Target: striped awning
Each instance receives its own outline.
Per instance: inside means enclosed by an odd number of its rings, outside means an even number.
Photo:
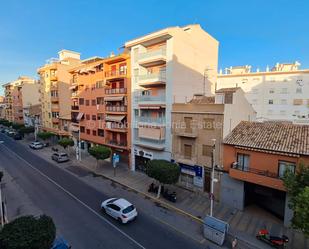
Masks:
[[[79,112],[76,118],[77,121],[80,121],[82,118],[84,114],[85,113]]]
[[[107,115],[105,120],[108,121],[117,122],[121,122],[125,117],[126,116],[120,115]]]

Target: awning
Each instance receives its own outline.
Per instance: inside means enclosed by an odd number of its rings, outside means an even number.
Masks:
[[[126,117],[122,115],[107,115],[105,120],[107,121],[120,122]]]
[[[165,105],[154,105],[156,106],[152,105],[139,105],[139,108],[142,109],[158,109],[165,108]]]
[[[105,97],[104,100],[107,101],[122,101],[124,97],[125,96],[108,96],[110,97]]]
[[[84,114],[85,113],[80,112],[79,113],[76,118],[77,121],[80,121],[82,118]]]

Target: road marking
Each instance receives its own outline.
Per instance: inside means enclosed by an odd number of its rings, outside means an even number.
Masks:
[[[74,195],[60,185],[45,174],[30,164],[28,161],[21,157],[16,153],[12,150],[6,146],[4,146],[7,150],[14,154],[18,158],[22,161],[23,161],[34,170],[47,179],[71,197],[98,217],[102,220],[104,221],[116,230],[123,235],[128,239],[141,248],[145,249],[147,249],[129,235],[128,234],[124,232],[112,223],[105,218],[100,215],[99,213],[94,210],[89,206],[83,202]]]

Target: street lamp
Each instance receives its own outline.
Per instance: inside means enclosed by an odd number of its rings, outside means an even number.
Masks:
[[[214,198],[214,183],[218,181],[219,180],[215,179],[215,151],[216,139],[212,139],[213,143],[212,154],[212,161],[211,159],[212,164],[211,181],[210,199],[210,216],[213,216],[213,212]]]

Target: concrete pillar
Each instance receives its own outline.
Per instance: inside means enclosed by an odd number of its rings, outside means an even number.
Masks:
[[[284,219],[284,226],[289,227],[291,224],[291,220],[293,216],[293,210],[290,209],[288,205],[289,204],[289,200],[290,200],[289,196],[286,194],[285,204]]]

